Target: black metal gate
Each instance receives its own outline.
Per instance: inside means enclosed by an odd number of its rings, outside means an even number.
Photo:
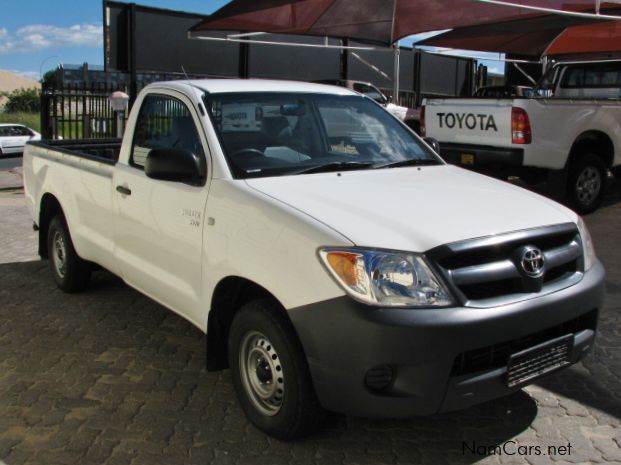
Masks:
[[[116,116],[110,105],[109,98],[110,94],[118,89],[127,92],[127,87],[119,87],[118,83],[111,83],[100,82],[96,83],[63,83],[61,87],[54,84],[44,85],[42,93],[41,126],[43,137],[47,139],[91,139],[116,137]]]

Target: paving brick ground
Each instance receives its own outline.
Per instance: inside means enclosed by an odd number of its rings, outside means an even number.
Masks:
[[[28,218],[25,206],[23,192],[20,190],[8,190],[6,191],[0,191],[0,264],[5,263],[20,262],[34,260],[38,260],[37,249],[38,234],[32,228],[32,221]]]
[[[234,397],[228,372],[213,374],[205,372],[204,336],[188,323],[129,288],[108,273],[97,272],[91,291],[78,295],[65,295],[55,288],[45,263],[32,260],[36,242],[19,195],[0,193],[0,392],[0,461],[10,465],[33,464],[129,464],[133,465],[220,464],[426,464],[585,463],[621,464],[621,188],[616,188],[603,209],[588,218],[599,253],[608,270],[608,294],[596,348],[585,362],[509,397],[456,413],[406,420],[373,420],[333,416],[319,434],[298,443],[284,443],[267,438],[247,423]],[[486,456],[481,449],[504,444],[507,454]],[[545,454],[549,445],[558,447],[556,455],[536,456],[538,445]],[[520,455],[517,447],[530,448],[530,455]],[[471,454],[464,444],[479,451]],[[560,449],[571,444],[571,451]]]

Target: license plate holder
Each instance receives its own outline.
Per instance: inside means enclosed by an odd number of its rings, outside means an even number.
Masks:
[[[511,388],[520,386],[528,383],[546,374],[571,364],[571,353],[573,346],[574,334],[568,334],[543,343],[516,353],[510,356],[507,366],[507,386]]]

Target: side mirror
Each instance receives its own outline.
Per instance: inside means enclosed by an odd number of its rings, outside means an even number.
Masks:
[[[440,154],[440,145],[437,139],[436,139],[432,137],[424,137],[423,139],[439,156]]]
[[[153,149],[148,153],[144,169],[147,176],[154,179],[179,182],[195,185],[202,184],[206,177],[206,165],[204,159],[193,153],[187,150],[171,148],[163,148],[161,149]]]

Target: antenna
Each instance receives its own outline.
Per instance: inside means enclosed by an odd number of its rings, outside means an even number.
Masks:
[[[190,80],[185,69],[183,65],[181,65],[181,68],[183,73],[185,77],[188,82],[189,84],[190,82]]]

